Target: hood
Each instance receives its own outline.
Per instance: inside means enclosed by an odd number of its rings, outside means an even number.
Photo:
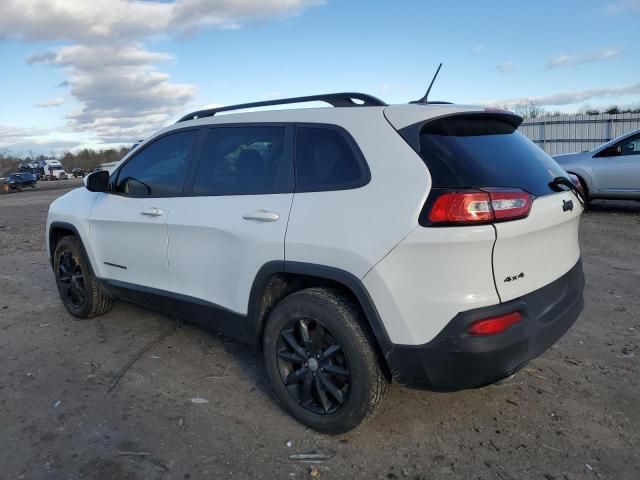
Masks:
[[[591,155],[591,152],[575,152],[571,153],[553,156],[554,160],[561,164],[565,163],[569,163]]]

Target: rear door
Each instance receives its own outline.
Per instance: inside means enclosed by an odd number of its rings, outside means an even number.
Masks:
[[[579,259],[578,228],[581,207],[577,198],[572,192],[562,191],[550,184],[554,178],[566,176],[566,172],[540,148],[517,131],[519,117],[506,114],[477,113],[456,115],[426,123],[420,132],[420,152],[432,175],[434,191],[475,189],[486,192],[503,191],[527,192],[533,202],[526,218],[493,222],[496,236],[492,259],[496,289],[502,301],[513,299],[550,283],[569,271]],[[499,205],[495,203],[491,208],[498,212]]]
[[[226,125],[209,128],[194,176],[190,181],[186,195],[177,199],[168,217],[169,265],[172,292],[174,292],[176,308],[183,314],[237,336],[242,336],[241,326],[233,314],[246,314],[252,284],[260,268],[269,261],[284,261],[284,241],[294,190],[293,166],[291,148],[293,127],[278,125]]]

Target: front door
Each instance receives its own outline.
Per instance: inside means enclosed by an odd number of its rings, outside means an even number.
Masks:
[[[623,140],[613,147],[615,150],[607,149],[612,154],[605,156],[599,156],[594,159],[594,176],[598,191],[615,193],[636,192],[640,192],[640,133]]]
[[[96,263],[96,274],[111,284],[125,299],[145,303],[152,297],[165,297],[170,288],[167,258],[167,219],[174,205],[177,196],[182,193],[190,161],[199,132],[196,128],[167,134],[139,148],[112,176],[112,191],[98,196],[90,213],[90,241]]]

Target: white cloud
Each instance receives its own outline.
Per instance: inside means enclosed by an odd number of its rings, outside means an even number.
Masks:
[[[139,44],[125,45],[89,45],[67,45],[56,50],[32,55],[26,60],[30,63],[44,63],[61,68],[69,77],[70,94],[81,103],[81,110],[68,115],[68,127],[73,131],[92,132],[99,141],[110,143],[128,142],[133,138],[143,137],[172,121],[192,99],[196,88],[191,85],[171,83],[168,74],[157,71],[153,64],[173,57],[164,53],[148,51]]]
[[[61,97],[57,97],[59,98],[54,98],[38,103],[35,104],[35,107],[39,108],[43,108],[54,107],[62,105],[66,101]]]
[[[93,0],[89,1],[65,0],[3,0],[3,13],[0,17],[0,31],[6,36],[30,40],[71,40],[85,43],[108,39],[122,41],[142,38],[154,33],[179,32],[191,31],[200,27],[237,28],[249,22],[266,18],[292,15],[311,5],[323,4],[322,0],[178,0],[169,3],[135,0]]]
[[[609,4],[605,9],[605,11],[610,14],[630,13],[636,13],[640,12],[640,0],[623,0]]]
[[[618,97],[626,95],[635,95],[640,94],[640,83],[631,85],[614,87],[590,89],[579,91],[569,91],[543,96],[535,96],[503,100],[494,100],[482,101],[478,103],[490,105],[513,106],[518,104],[525,100],[531,101],[540,106],[554,106],[574,104],[597,98],[607,98]]]
[[[170,2],[131,0],[2,0],[2,13],[0,17],[0,31],[4,37],[30,41],[60,41],[69,43],[58,48],[34,53],[27,58],[27,63],[43,63],[60,69],[68,77],[57,86],[70,87],[70,95],[80,103],[80,109],[68,116],[68,128],[77,132],[92,132],[99,142],[112,143],[126,142],[147,136],[151,132],[175,119],[194,98],[195,86],[173,83],[167,74],[158,71],[157,63],[173,60],[168,53],[147,50],[142,42],[152,36],[169,34],[184,35],[203,28],[235,29],[268,18],[281,18],[297,14],[307,7],[324,3],[322,0],[177,0]],[[52,99],[38,106],[55,106],[60,99]]]
[[[514,67],[514,62],[510,60],[502,62],[496,66],[496,69],[501,73],[509,73],[513,71]]]
[[[606,48],[590,52],[578,54],[563,54],[552,57],[547,61],[547,68],[551,69],[556,68],[565,68],[590,63],[605,61],[613,59],[619,56],[620,52],[614,48]]]
[[[485,45],[483,44],[479,44],[477,45],[471,49],[471,52],[474,54],[478,54],[482,52],[485,48]]]
[[[74,45],[63,47],[55,51],[49,51],[33,54],[27,58],[27,63],[45,63],[60,66],[68,66],[78,70],[91,71],[98,69],[116,68],[136,66],[143,66],[149,64],[172,59],[171,55],[159,52],[152,52],[144,49],[138,44],[128,46],[108,45],[97,46],[91,45]]]
[[[79,141],[63,139],[53,137],[54,129],[50,128],[26,127],[19,127],[0,125],[0,149],[6,149],[16,154],[26,154],[31,151],[37,154],[54,152],[58,153],[64,150],[70,149],[79,146]]]

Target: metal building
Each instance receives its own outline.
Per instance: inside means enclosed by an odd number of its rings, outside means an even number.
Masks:
[[[551,155],[592,150],[599,145],[630,131],[640,129],[640,113],[626,113],[624,114],[608,114],[588,115],[584,114],[555,116],[547,116],[525,119],[519,129],[524,134]]]

